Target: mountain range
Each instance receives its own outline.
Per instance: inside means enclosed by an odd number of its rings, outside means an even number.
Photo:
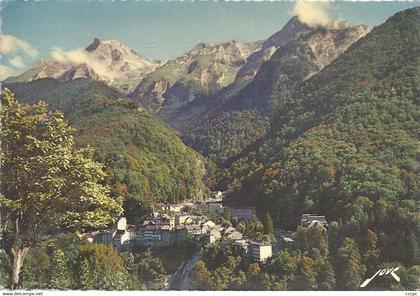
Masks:
[[[387,245],[414,230],[409,226],[400,234],[392,233],[392,221],[384,222],[376,211],[381,208],[398,212],[400,221],[418,221],[418,207],[415,201],[419,194],[420,82],[420,41],[420,8],[414,8],[396,14],[354,44],[322,70],[303,81],[285,101],[274,117],[267,133],[258,141],[249,146],[233,159],[218,175],[216,187],[228,191],[230,202],[257,206],[261,212],[270,211],[278,224],[286,228],[296,224],[301,213],[316,212],[325,213],[330,220],[339,221],[351,228],[351,223],[364,221],[389,238],[381,243]],[[275,96],[281,96],[281,91],[277,90]]]
[[[127,46],[116,40],[102,40],[96,37],[93,42],[89,46],[84,49],[79,49],[66,52],[56,49],[52,53],[52,57],[47,60],[41,60],[35,63],[30,69],[15,77],[10,77],[5,80],[6,83],[32,81],[42,78],[52,78],[65,81],[82,78],[104,81],[111,86],[126,94],[131,92],[138,82],[147,74],[155,70],[161,63],[147,58],[139,54]]]
[[[59,110],[64,113],[71,126],[76,128],[75,140],[78,146],[84,146],[89,145],[95,149],[94,159],[103,163],[108,177],[107,182],[111,187],[112,194],[123,198],[125,202],[124,206],[125,214],[131,222],[142,217],[158,202],[179,202],[186,199],[201,199],[208,194],[204,182],[207,175],[211,173],[212,164],[190,148],[184,145],[177,135],[160,120],[146,111],[144,107],[133,101],[104,82],[91,79],[78,78],[66,81],[62,81],[51,78],[42,78],[29,82],[8,83],[3,86],[13,91],[19,101],[30,104],[34,103],[40,100],[47,102],[52,110]]]
[[[166,61],[154,61],[144,57],[117,41],[95,39],[86,49],[70,52],[55,51],[51,59],[37,63],[23,74],[6,80],[6,86],[16,92],[19,99],[28,103],[44,98],[54,108],[62,110],[78,130],[79,145],[89,144],[97,149],[96,157],[108,167],[114,193],[142,203],[143,207],[152,206],[155,201],[174,201],[186,198],[199,198],[206,195],[206,184],[216,190],[226,191],[227,201],[233,204],[256,206],[259,214],[270,212],[276,224],[288,228],[303,211],[325,213],[330,219],[350,218],[349,205],[360,203],[361,196],[374,203],[384,199],[386,203],[405,201],[404,210],[410,211],[409,200],[416,196],[418,180],[419,58],[419,8],[397,13],[385,23],[371,30],[367,26],[311,27],[294,17],[280,30],[266,40],[249,43],[231,41],[219,44],[201,43],[180,57]],[[209,179],[215,162],[220,169],[213,179]]]

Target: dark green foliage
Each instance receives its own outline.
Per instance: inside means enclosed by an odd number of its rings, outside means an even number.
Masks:
[[[190,146],[223,167],[233,157],[237,156],[244,148],[262,137],[269,128],[269,124],[273,116],[278,110],[282,110],[285,103],[296,87],[333,60],[333,59],[347,47],[342,46],[343,40],[349,44],[357,39],[360,33],[357,28],[350,27],[346,29],[310,29],[295,40],[291,40],[276,50],[270,59],[262,64],[254,79],[250,82],[235,82],[227,88],[221,90],[205,102],[206,107],[204,111],[188,119],[181,125],[174,125],[182,132],[184,141]],[[315,49],[311,43],[328,43],[330,39],[335,40],[326,46]]]
[[[74,235],[66,234],[60,234],[53,237],[44,237],[40,243],[29,251],[21,274],[22,288],[27,289],[51,289],[64,290],[68,289],[79,290],[123,290],[140,289],[141,285],[136,279],[134,275],[130,274],[128,267],[117,252],[109,245],[93,244]],[[6,262],[1,261],[1,269],[7,266]],[[6,274],[2,272],[1,275],[2,282],[4,282]]]
[[[201,196],[205,191],[202,179],[206,169],[206,161],[196,153],[184,145],[176,135],[136,103],[126,99],[120,94],[103,83],[91,80],[79,79],[72,81],[62,82],[52,79],[42,79],[27,83],[19,83],[7,85],[16,92],[17,99],[23,102],[33,103],[40,99],[47,101],[53,109],[59,109],[63,111],[73,127],[77,129],[76,143],[80,146],[89,145],[95,148],[95,158],[106,165],[108,180],[112,187],[112,193],[117,196],[123,196],[126,200],[125,204],[130,224],[134,222],[151,208],[156,201],[169,201],[174,202]]]
[[[327,257],[305,255],[299,251],[290,252],[286,250],[280,251],[268,260],[267,264],[262,264],[250,261],[249,259],[238,257],[234,257],[229,249],[222,250],[218,244],[205,248],[202,261],[201,259],[192,271],[192,279],[196,289],[203,290],[331,290],[335,289],[335,275],[333,267]]]
[[[343,243],[342,247],[338,251],[336,258],[336,266],[337,288],[341,290],[356,290],[364,280],[365,268],[361,261],[361,257],[358,250],[358,247],[355,241],[349,238],[346,238]]]
[[[414,8],[397,14],[350,47],[347,51],[320,72],[301,84],[290,98],[286,100],[282,109],[275,118],[270,131],[265,138],[247,150],[230,167],[219,174],[217,188],[229,190],[232,203],[257,205],[259,212],[271,211],[275,225],[287,229],[295,228],[302,213],[319,213],[325,215],[331,224],[329,239],[331,256],[336,256],[340,247],[339,243],[349,236],[356,241],[362,255],[371,250],[371,255],[361,259],[373,262],[398,261],[408,266],[416,263],[420,219],[418,213],[420,188],[419,169],[420,110],[419,106],[420,86],[420,60],[418,54],[420,50],[420,8]],[[366,242],[367,229],[375,232],[380,253],[375,255],[373,242]]]
[[[161,290],[164,286],[167,275],[167,273],[160,258],[154,257],[149,250],[138,254],[124,254],[125,256],[126,265],[129,266],[131,272],[130,273],[135,275],[135,276],[143,287],[148,290]]]
[[[264,225],[264,233],[270,235],[272,235],[274,231],[274,227],[273,223],[272,218],[269,212],[266,212],[266,216],[265,214],[263,225]]]
[[[98,244],[85,244],[80,247],[79,269],[77,273],[78,277],[78,284],[81,290],[121,290],[132,289],[133,279],[125,268],[124,263],[120,256],[110,245]]]
[[[328,255],[328,243],[327,232],[321,227],[316,227],[308,228],[298,227],[297,231],[294,234],[294,238],[299,247],[303,252],[313,255],[320,254],[324,256]]]

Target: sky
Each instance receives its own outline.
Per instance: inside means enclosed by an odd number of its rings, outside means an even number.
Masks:
[[[58,1],[6,1],[1,1],[2,44],[14,44],[8,51],[3,48],[1,53],[3,57],[0,64],[0,71],[21,69],[28,66],[35,60],[49,57],[53,49],[57,47],[64,51],[87,47],[96,36],[103,39],[117,39],[143,55],[156,60],[173,58],[183,54],[200,42],[216,43],[230,40],[251,41],[262,40],[279,30],[292,16],[297,4],[292,1],[260,2],[184,1],[90,1],[86,0]],[[313,7],[307,11],[315,19],[326,16],[332,19],[344,18],[352,24],[366,24],[370,26],[379,25],[396,12],[419,5],[419,0],[412,2],[348,2],[338,1],[324,5],[320,11]]]

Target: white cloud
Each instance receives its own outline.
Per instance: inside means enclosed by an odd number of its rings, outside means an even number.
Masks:
[[[25,67],[24,63],[21,57],[20,56],[17,56],[13,57],[13,58],[9,60],[10,65],[11,65],[16,68],[20,69]]]
[[[116,71],[112,71],[109,67],[102,63],[93,56],[83,49],[76,49],[68,51],[64,51],[59,48],[54,48],[51,53],[52,58],[61,64],[65,64],[73,66],[79,66],[85,64],[94,70],[97,74],[103,78],[106,78],[112,81],[114,79],[120,74]]]
[[[293,9],[293,13],[298,16],[299,20],[304,23],[312,27],[321,26],[326,26],[330,23],[330,19],[328,14],[328,10],[330,2],[324,1],[325,2],[303,1],[297,1]]]
[[[1,34],[0,35],[0,53],[1,55],[5,55],[21,53],[25,54],[31,57],[31,58],[35,58],[39,55],[38,51],[27,42],[16,37],[11,35]]]
[[[0,63],[0,79],[1,81],[4,80],[9,77],[14,76],[15,76],[21,73],[23,71],[20,69],[16,69],[18,68],[10,67],[5,65],[1,65]]]
[[[305,23],[312,27],[318,27],[320,26],[335,29],[340,29],[345,28],[351,26],[346,20],[342,19],[332,20],[329,15],[330,4],[334,1],[332,0],[325,0],[321,1],[313,0],[298,0],[294,6],[293,10],[293,14],[297,16],[301,22]]]

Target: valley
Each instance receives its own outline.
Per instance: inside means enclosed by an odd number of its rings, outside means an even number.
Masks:
[[[265,39],[248,42],[233,40],[216,43],[200,43],[180,56],[166,60],[151,60],[117,40],[96,38],[86,48],[68,51],[55,49],[49,59],[38,61],[18,75],[7,77],[1,86],[7,100],[2,117],[11,118],[6,135],[23,142],[20,149],[6,142],[11,169],[18,169],[14,164],[29,147],[39,154],[29,156],[22,169],[30,171],[32,162],[45,158],[52,167],[41,183],[56,182],[52,193],[41,188],[34,199],[49,200],[46,196],[79,193],[80,203],[92,202],[88,209],[114,202],[121,207],[120,215],[105,215],[99,227],[93,223],[73,231],[73,227],[48,229],[27,259],[28,268],[21,271],[27,288],[55,288],[46,270],[54,248],[55,263],[64,261],[71,272],[65,274],[69,288],[82,289],[179,290],[361,290],[360,285],[375,269],[401,264],[401,282],[373,281],[366,290],[413,290],[420,287],[420,203],[420,8],[416,7],[395,13],[378,26],[353,25],[343,20],[315,25],[298,16],[292,16],[281,29]],[[100,176],[65,183],[65,168],[72,168],[66,161],[58,170],[53,167],[62,160],[59,156],[48,158],[48,153],[61,153],[60,148],[75,155],[87,147],[92,149],[92,163],[76,169],[72,177],[77,179],[87,171],[101,170]],[[42,132],[54,118],[71,134],[71,148],[59,142],[66,137],[52,134],[51,147],[46,145]],[[2,206],[11,210],[26,206],[20,200],[11,202],[1,196]],[[112,279],[103,284],[95,268],[103,270]],[[6,194],[18,197],[18,185],[9,185]],[[96,191],[106,193],[107,201],[90,198]],[[45,275],[41,286],[30,275],[38,272]],[[40,182],[31,179],[23,188],[38,188]],[[61,210],[71,206],[64,202],[56,207]],[[96,262],[112,260],[106,268]],[[29,128],[38,131],[35,136],[26,133]],[[15,175],[23,179],[28,172]],[[33,240],[30,234],[22,242]],[[38,265],[37,256],[45,261]]]

